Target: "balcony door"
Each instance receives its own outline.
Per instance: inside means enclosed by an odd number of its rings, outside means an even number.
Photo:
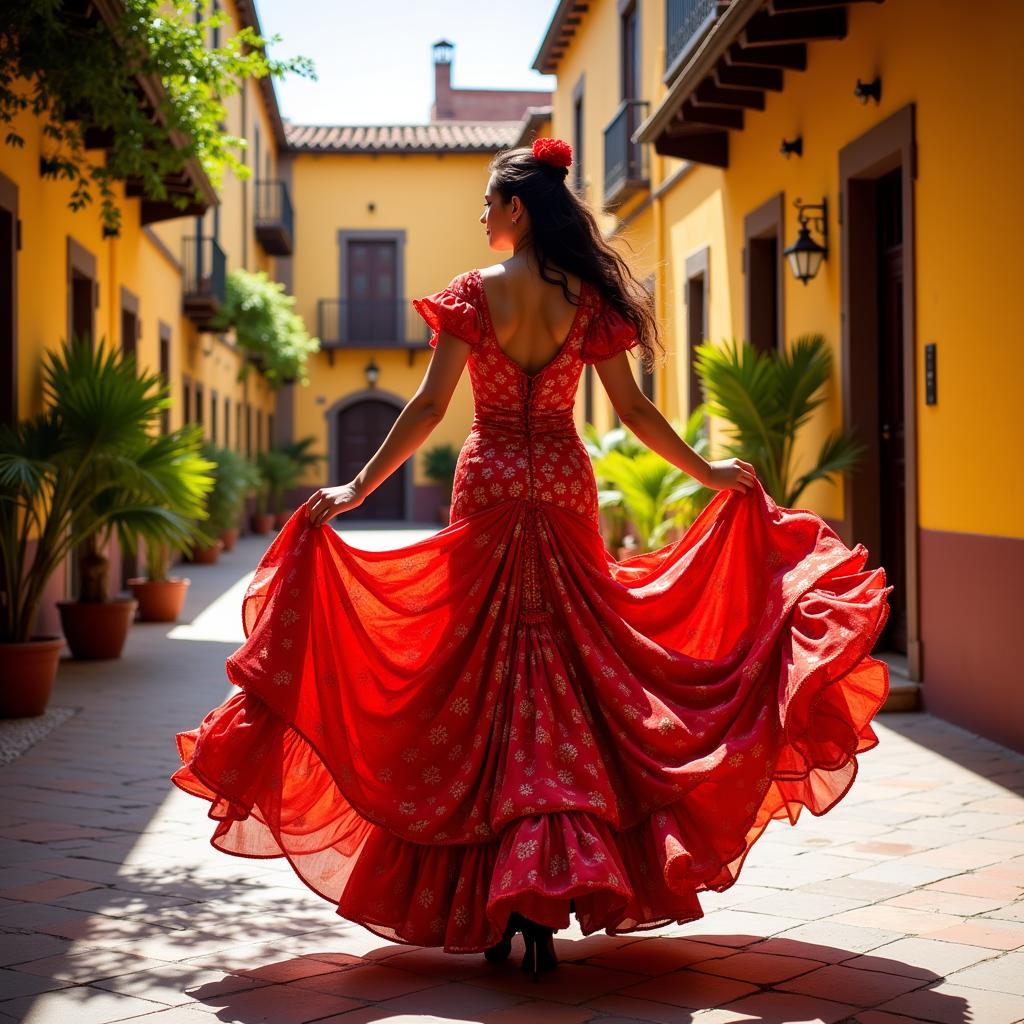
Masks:
[[[346,339],[352,344],[392,343],[401,340],[398,315],[400,303],[398,288],[398,247],[394,239],[349,240],[346,254],[343,299]]]

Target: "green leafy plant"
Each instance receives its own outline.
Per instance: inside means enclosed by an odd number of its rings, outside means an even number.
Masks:
[[[254,356],[261,366],[268,382],[274,389],[295,380],[308,385],[307,363],[309,355],[319,350],[319,339],[309,336],[302,317],[294,312],[295,297],[286,293],[283,284],[273,280],[263,271],[252,272],[237,268],[228,274],[225,300],[210,325],[219,329],[234,326],[239,347]],[[239,382],[248,375],[251,363],[243,361],[238,374]]]
[[[784,352],[762,353],[747,342],[717,346],[706,342],[696,347],[696,366],[710,413],[729,422],[730,441],[725,447],[729,455],[752,462],[765,489],[782,507],[793,507],[809,484],[817,480],[832,481],[855,466],[865,449],[851,434],[838,429],[829,434],[806,470],[799,473],[794,464],[794,452],[798,433],[825,399],[831,372],[831,354],[821,333],[799,335]]]
[[[308,469],[315,468],[322,462],[326,461],[327,456],[321,453],[309,451],[310,446],[316,443],[316,438],[311,435],[297,440],[277,445],[277,449],[286,453],[300,466],[303,473]]]
[[[446,502],[450,503],[453,489],[459,452],[453,445],[447,444],[433,446],[423,452],[421,465],[424,474],[427,479],[443,486]]]
[[[0,123],[7,124],[6,143],[25,146],[13,123],[24,110],[47,117],[42,130],[48,142],[41,170],[74,183],[68,205],[76,211],[92,201],[91,186],[100,191],[103,225],[116,232],[121,224],[113,180],[137,178],[147,198],[170,201],[181,210],[201,194],[169,194],[163,180],[181,169],[195,156],[216,191],[221,189],[225,168],[244,181],[253,173],[234,152],[248,148],[246,140],[223,131],[228,117],[221,98],[237,93],[246,79],[295,73],[316,80],[312,62],[303,56],[280,61],[269,58],[264,48],[281,40],[279,36],[262,37],[247,25],[214,47],[210,30],[232,24],[225,9],[195,20],[206,4],[189,0],[120,0],[114,24],[108,24],[92,4],[67,4],[59,0],[6,0],[0,7]],[[90,159],[85,137],[90,129],[100,136],[105,154],[97,161]],[[27,95],[22,83],[32,83]]]
[[[648,448],[624,427],[618,427],[600,436],[589,423],[582,438],[591,456],[598,483],[598,508],[617,511],[623,522],[627,519],[632,523],[640,552],[652,550],[664,544],[670,529],[685,529],[715,493]],[[706,455],[708,444],[704,423],[703,407],[694,410],[683,429],[676,421],[671,425],[698,454]]]
[[[302,471],[301,466],[286,452],[279,449],[273,449],[257,454],[256,465],[261,482],[257,489],[257,514],[265,514],[269,509],[277,514],[283,511],[285,494],[298,480]]]
[[[259,483],[260,477],[253,464],[240,453],[230,448],[218,446],[206,440],[202,447],[202,455],[214,464],[214,486],[206,498],[206,523],[208,531],[215,536],[238,523],[248,491]]]
[[[87,338],[74,338],[71,344],[45,353],[42,362],[44,411],[0,430],[0,642],[28,641],[47,582],[68,554],[78,552],[81,582],[80,601],[107,600],[108,561],[103,551],[115,531],[125,551],[134,549],[139,539],[176,546],[210,539],[194,520],[202,514],[204,497],[213,485],[212,465],[200,456],[201,427],[190,424],[165,434],[159,432],[160,412],[172,403],[161,375],[138,370],[134,359],[101,341],[94,351]],[[27,556],[31,540],[37,541],[31,559]]]

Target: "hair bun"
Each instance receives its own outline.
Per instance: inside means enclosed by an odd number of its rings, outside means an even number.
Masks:
[[[549,138],[538,138],[533,142],[532,151],[535,158],[556,167],[567,169],[572,163],[572,149],[569,143],[561,139]]]

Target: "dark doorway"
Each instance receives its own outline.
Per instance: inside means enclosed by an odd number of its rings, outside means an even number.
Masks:
[[[0,174],[0,423],[14,426],[18,419],[17,327],[17,263],[18,241],[18,190],[13,181]]]
[[[905,529],[905,429],[903,411],[903,236],[900,168],[896,168],[876,180],[876,221],[878,284],[879,507],[881,532],[879,558],[894,589],[890,597],[890,615],[882,641],[884,646],[904,654],[907,650],[906,560]]]
[[[125,360],[137,358],[137,346],[139,334],[139,304],[137,296],[122,287],[121,292],[121,345],[122,355]],[[138,575],[138,548],[124,547],[121,551],[121,586],[123,590],[129,590],[127,581]]]
[[[161,321],[158,326],[159,336],[159,357],[160,373],[169,397],[171,384],[171,328]],[[161,432],[167,434],[170,430],[170,407],[166,407],[161,412]]]
[[[338,480],[345,482],[352,480],[381,446],[401,410],[388,402],[377,399],[365,399],[348,406],[337,414],[335,426]],[[406,518],[406,470],[404,466],[398,468],[388,479],[369,495],[361,505],[345,513],[346,518],[365,520],[401,520]]]
[[[95,330],[95,310],[98,304],[98,294],[96,257],[88,250],[69,236],[67,240],[68,320],[68,342],[75,338],[88,338],[92,352],[96,349]]]
[[[376,342],[396,342],[404,339],[399,329],[402,301],[397,293],[398,269],[397,246],[394,239],[368,240],[353,240],[349,241],[346,252],[345,311],[346,340],[353,344],[366,344]]]
[[[705,247],[686,259],[685,270],[686,275],[684,299],[686,307],[688,381],[687,388],[687,415],[691,415],[698,405],[702,404],[703,398],[699,375],[696,370],[695,348],[707,339],[708,329],[708,283],[709,249]]]
[[[779,193],[745,216],[745,259],[746,339],[761,352],[778,352],[782,346],[783,319],[782,282],[783,195]]]
[[[870,566],[883,565],[893,590],[889,596],[890,614],[877,650],[906,655],[909,678],[920,680],[922,663],[917,574],[917,530],[914,323],[913,182],[916,174],[913,103],[907,105],[840,151],[840,169],[843,395],[844,423],[866,447],[864,458],[844,485],[844,540],[867,546]]]

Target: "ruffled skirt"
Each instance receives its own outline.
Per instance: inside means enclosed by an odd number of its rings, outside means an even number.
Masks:
[[[889,615],[884,569],[867,569],[862,545],[850,550],[814,512],[779,508],[758,485],[747,494],[720,491],[678,542],[617,562],[588,518],[552,503],[510,499],[463,518],[423,541],[388,551],[359,550],[328,527],[310,527],[304,506],[294,513],[266,551],[242,600],[245,643],[226,660],[227,676],[239,690],[176,739],[182,765],[170,778],[177,787],[210,803],[214,848],[240,857],[286,857],[299,878],[345,917],[392,941],[477,953],[498,941],[511,911],[559,929],[575,914],[581,931],[619,934],[702,917],[698,892],[731,887],[752,845],[772,818],[796,823],[802,808],[821,816],[839,801],[855,780],[858,754],[878,744],[870,722],[888,696],[888,668],[869,655]]]

